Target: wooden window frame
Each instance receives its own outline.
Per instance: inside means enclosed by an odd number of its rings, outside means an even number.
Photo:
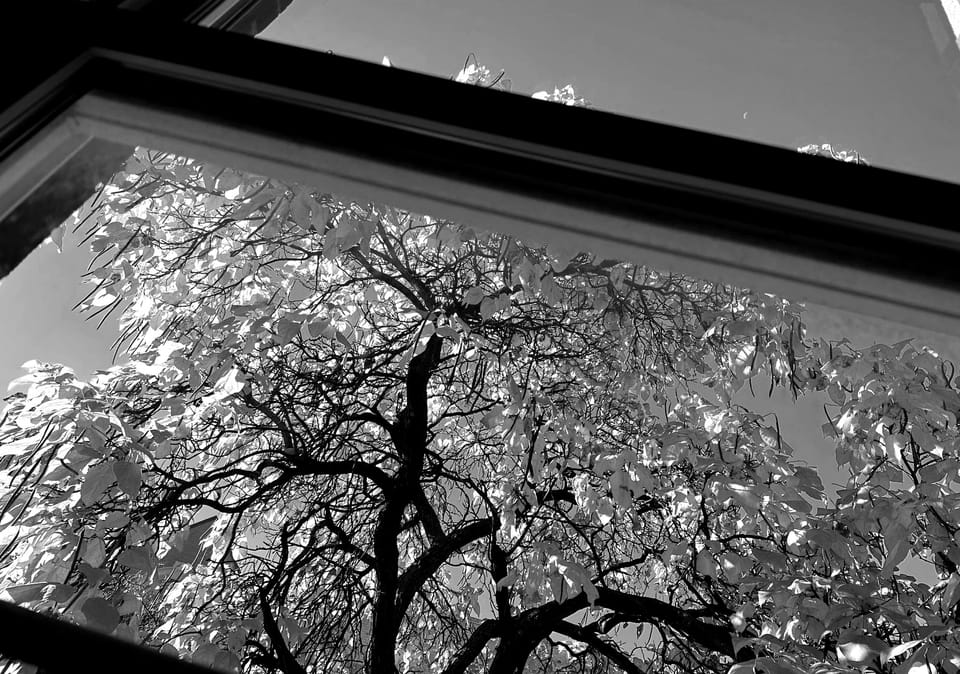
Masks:
[[[12,68],[0,99],[0,249],[13,251],[0,274],[5,274],[90,193],[91,161],[114,152],[96,171],[114,170],[132,145],[148,145],[365,200],[375,200],[536,241],[550,242],[954,334],[960,334],[960,228],[956,225],[960,185],[883,169],[837,162],[792,151],[589,109],[571,108],[333,55],[262,41],[220,29],[246,22],[246,33],[257,30],[249,18],[264,1],[176,2],[194,14],[132,11],[97,5],[32,0],[8,10],[8,26],[46,25],[35,55],[23,55],[9,43],[0,47]],[[84,646],[87,630],[0,603],[0,652],[52,670],[200,671],[141,648],[135,658],[126,645],[102,636],[113,650]],[[68,188],[60,197],[46,189],[58,180]],[[269,0],[278,8],[290,0]]]
[[[960,240],[955,211],[960,199],[959,185],[873,167],[835,162],[787,150],[584,108],[568,108],[508,93],[464,86],[442,79],[172,21],[147,19],[139,13],[82,6],[60,11],[71,16],[45,44],[55,48],[16,74],[0,124],[0,217],[71,156],[74,145],[94,139],[162,148],[282,179],[294,180],[358,198],[382,201],[482,228],[500,229],[530,240],[555,241],[663,268],[960,335],[960,286],[956,263]]]

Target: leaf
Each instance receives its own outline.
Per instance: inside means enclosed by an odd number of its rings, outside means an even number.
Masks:
[[[480,303],[480,315],[483,320],[487,320],[492,317],[497,310],[495,300],[489,297],[484,297]]]
[[[19,604],[41,600],[44,588],[49,584],[45,582],[38,583],[30,583],[8,587],[4,591],[14,603]]]
[[[87,620],[89,625],[94,628],[110,634],[116,629],[119,624],[120,618],[119,612],[112,605],[102,598],[98,597],[90,597],[84,603],[81,608],[81,612]]]
[[[62,253],[62,249],[65,227],[64,225],[59,225],[61,226],[55,228],[50,234],[50,239],[55,245],[57,249],[58,253]]]
[[[491,430],[503,423],[503,408],[501,405],[497,405],[481,417],[480,421],[484,428]]]
[[[837,645],[837,651],[841,664],[859,667],[871,666],[874,662],[879,662],[883,652],[887,650],[887,644],[878,638],[868,635],[861,635]]]
[[[108,488],[115,481],[115,476],[111,464],[107,463],[102,463],[90,467],[85,474],[81,489],[81,499],[84,504],[89,506],[95,504]]]
[[[828,386],[827,391],[831,400],[838,405],[842,405],[845,401],[845,395],[843,390],[837,383],[833,383]]]
[[[75,594],[75,588],[65,584],[59,583],[51,583],[44,588],[43,595],[43,600],[59,603],[65,603],[71,600]]]
[[[554,272],[559,273],[565,270],[572,260],[578,255],[579,251],[562,245],[562,244],[551,243],[547,245],[550,258],[550,265]]]
[[[474,286],[467,290],[462,299],[463,304],[468,305],[474,305],[479,304],[485,299],[485,293],[483,289],[478,286]]]
[[[731,481],[726,482],[724,486],[728,489],[733,499],[750,514],[755,514],[760,510],[762,503],[761,498],[755,493],[758,487],[743,482]]]
[[[98,587],[101,582],[109,576],[108,572],[103,569],[95,569],[85,562],[81,562],[78,566],[78,569],[85,578],[89,587],[94,588]]]
[[[246,381],[244,375],[236,368],[232,368],[216,382],[215,389],[222,393],[224,397],[238,393],[242,391]]]
[[[114,303],[119,298],[115,295],[113,295],[102,289],[96,293],[90,302],[90,306],[96,308],[100,308],[108,306]]]
[[[277,189],[269,189],[259,193],[257,196],[237,207],[229,216],[231,218],[236,221],[245,220],[256,211],[260,209],[277,196]]]
[[[93,568],[98,568],[102,565],[106,558],[104,541],[100,537],[95,537],[87,540],[84,544],[84,549],[81,558]]]
[[[36,447],[37,441],[36,437],[31,436],[18,440],[0,445],[0,457],[21,454],[26,454],[30,452]]]
[[[141,467],[136,463],[125,461],[117,461],[112,464],[118,485],[122,491],[132,498],[135,498],[139,492],[142,481]]]
[[[702,550],[697,554],[696,563],[696,569],[698,573],[711,578],[716,578],[717,576],[716,566],[712,556],[708,550]]]
[[[212,192],[216,187],[216,177],[219,169],[213,165],[206,162],[201,168],[201,177],[202,183],[205,189]]]
[[[739,655],[743,649],[748,648],[755,653],[756,651],[756,645],[758,641],[756,637],[742,637],[735,635],[730,635],[734,653]]]
[[[757,351],[755,346],[751,344],[741,348],[733,359],[732,366],[737,375],[743,377],[748,377],[752,374]],[[740,323],[735,321],[730,324]]]
[[[887,435],[884,439],[885,449],[888,456],[892,459],[896,461],[898,465],[904,466],[902,451],[906,445],[905,438],[902,434],[896,433]]]
[[[946,585],[941,598],[941,610],[945,612],[950,611],[960,598],[960,575],[953,573],[950,577]]]
[[[310,322],[305,324],[306,339],[315,339],[322,337],[332,338],[334,334],[334,331],[328,319],[321,319],[321,320]]]
[[[918,640],[907,641],[891,648],[883,652],[881,656],[882,663],[885,664],[890,660],[903,654],[906,653],[924,642],[923,638]]]
[[[131,521],[126,513],[119,511],[113,511],[100,521],[100,525],[105,529],[116,529],[124,527]]]
[[[216,655],[212,664],[213,668],[220,671],[231,672],[235,672],[239,671],[241,664],[239,658],[234,654],[228,651],[220,650]]]
[[[274,326],[277,336],[276,343],[281,346],[285,345],[292,341],[296,335],[301,331],[301,323],[284,318],[277,321]]]
[[[937,668],[932,664],[926,661],[926,658],[919,658],[915,656],[895,669],[895,674],[937,674]]]
[[[613,473],[610,478],[610,482],[612,497],[619,507],[624,509],[628,509],[632,506],[634,493],[632,487],[632,482],[625,468],[620,468]]]
[[[778,552],[761,549],[753,549],[753,556],[760,562],[773,570],[778,570],[782,569],[785,563],[785,559],[784,555]]]
[[[142,600],[131,592],[123,592],[121,595],[121,603],[118,609],[120,616],[131,615],[138,612],[142,607]]]
[[[460,334],[457,329],[451,326],[439,326],[436,331],[441,338],[452,340],[454,343],[458,343],[460,338]]]
[[[153,558],[149,551],[141,547],[126,548],[118,557],[118,562],[125,566],[132,569],[150,572],[154,568]]]
[[[585,593],[589,604],[592,606],[599,597],[599,593],[595,586],[591,581],[589,572],[581,565],[571,561],[563,561],[557,565],[559,573],[571,583],[575,594],[581,590]]]
[[[194,663],[208,667],[211,666],[214,662],[218,653],[222,652],[216,644],[208,643],[204,643],[197,648],[192,655],[191,659]]]
[[[905,530],[901,536],[889,536],[895,540],[888,542],[888,549],[887,556],[881,571],[881,575],[885,577],[890,577],[896,571],[898,566],[906,557],[911,547],[909,536]]]

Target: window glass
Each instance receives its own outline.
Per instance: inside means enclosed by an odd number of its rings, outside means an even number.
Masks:
[[[6,599],[218,669],[346,672],[567,671],[745,671],[771,661],[791,673],[874,661],[949,663],[960,650],[947,622],[959,594],[954,492],[957,481],[957,339],[678,274],[569,247],[562,240],[522,241],[477,222],[462,223],[141,147],[121,171],[0,287],[0,298],[23,330],[3,333],[4,375],[31,358],[8,394],[0,432],[0,580]]]

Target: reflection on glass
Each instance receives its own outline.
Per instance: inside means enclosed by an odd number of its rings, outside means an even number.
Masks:
[[[920,2],[876,0],[789,2],[782,0],[664,0],[579,2],[570,0],[477,3],[460,0],[403,0],[392,3],[300,0],[292,4],[260,37],[376,62],[386,55],[398,67],[448,77],[471,52],[497,72],[504,68],[515,92],[531,93],[569,84],[603,110],[789,148],[825,143],[862,152],[874,165],[954,181],[960,180],[960,4],[955,0]]]
[[[18,661],[0,657],[0,671],[4,672],[4,674],[37,674],[37,669],[35,666]]]
[[[567,248],[560,239],[545,246],[376,203],[368,203],[143,148],[105,190],[63,226],[92,251],[80,310],[115,342],[116,365],[104,348],[96,373],[35,359],[9,395],[0,427],[0,582],[6,599],[218,669],[249,672],[534,672],[819,670],[934,662],[949,670],[960,651],[952,626],[959,594],[957,388],[954,339],[929,349],[887,325]]]

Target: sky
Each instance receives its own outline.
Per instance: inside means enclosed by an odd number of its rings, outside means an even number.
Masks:
[[[859,151],[874,164],[960,182],[960,104],[943,67],[919,4],[897,0],[642,0],[390,0],[297,0],[261,37],[377,62],[387,55],[395,66],[449,77],[460,69],[469,53],[494,70],[505,69],[515,91],[528,93],[570,84],[601,109],[787,147],[824,142]],[[110,364],[115,322],[98,329],[70,310],[85,293],[78,282],[89,257],[67,236],[63,254],[47,243],[0,283],[0,312],[8,328],[0,333],[0,381],[18,377],[20,364],[31,358],[70,364],[83,377]],[[811,332],[831,338],[849,337],[856,346],[895,342],[916,335],[946,356],[960,361],[960,340],[870,318],[811,306],[807,317]],[[805,460],[821,468],[827,483],[838,478],[831,445],[821,437],[822,401],[812,397],[795,403],[781,395],[753,402],[756,409],[777,412],[785,438]]]
[[[960,182],[960,103],[944,69],[920,3],[895,0],[628,0],[449,0],[297,0],[260,37],[376,62],[387,55],[395,66],[445,76],[456,73],[469,53],[493,70],[505,69],[516,91],[532,92],[570,83],[600,109],[793,148],[809,143],[827,142],[858,150],[875,164]]]

